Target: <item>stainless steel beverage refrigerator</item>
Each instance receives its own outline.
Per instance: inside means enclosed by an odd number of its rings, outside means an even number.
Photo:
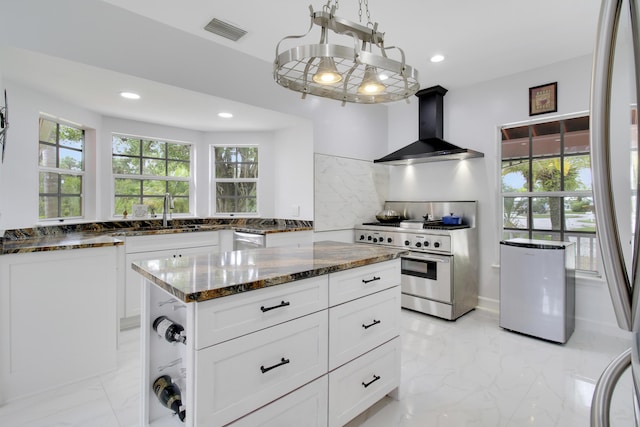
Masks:
[[[609,426],[609,414],[612,394],[618,380],[631,364],[633,383],[636,425],[640,425],[639,401],[640,389],[640,273],[640,230],[637,218],[638,206],[638,123],[637,109],[640,63],[639,0],[602,0],[593,63],[590,112],[591,150],[594,202],[601,259],[618,325],[621,329],[632,332],[631,347],[614,359],[601,375],[594,392],[591,410],[591,426]]]

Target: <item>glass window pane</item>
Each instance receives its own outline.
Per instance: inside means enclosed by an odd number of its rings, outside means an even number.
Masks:
[[[164,207],[164,198],[157,196],[149,196],[147,195],[142,198],[142,203],[143,203],[149,206],[149,211],[151,215],[162,216],[163,211]]]
[[[69,196],[61,197],[61,217],[77,217],[82,215],[81,202],[81,197],[73,196],[74,197]]]
[[[58,196],[39,196],[39,218],[42,219],[51,218],[55,218],[59,217],[58,204]]]
[[[258,163],[258,151],[256,147],[237,147],[238,158],[237,162],[245,162]]]
[[[502,192],[517,192],[528,191],[527,177],[529,173],[529,163],[527,159],[526,161],[502,161]]]
[[[145,157],[162,158],[166,158],[166,143],[159,141],[148,141],[144,140],[143,143],[143,151],[142,155]]]
[[[216,178],[228,179],[232,179],[236,177],[235,174],[235,163],[217,163],[215,166]]]
[[[581,156],[575,156],[565,157],[564,168],[564,191],[588,190],[592,190],[590,155],[583,155]]]
[[[39,193],[44,194],[58,194],[58,186],[59,182],[57,173],[47,172],[39,172]]]
[[[558,197],[535,197],[531,199],[533,218],[533,229],[540,230],[560,230],[562,227],[562,198]]]
[[[140,174],[140,158],[113,156],[112,161],[113,173],[118,174]]]
[[[167,191],[166,181],[154,180],[143,180],[143,195],[156,195],[163,196]]]
[[[75,175],[61,175],[60,177],[61,193],[69,195],[73,194],[82,195],[82,177]]]
[[[137,179],[127,179],[115,178],[115,195],[141,195],[141,185],[142,181]]]
[[[169,143],[167,146],[168,154],[168,158],[177,160],[190,161],[190,145],[184,144],[173,144]]]
[[[121,136],[114,135],[112,139],[112,150],[113,154],[117,154],[133,156],[140,156],[141,152],[141,141],[138,139],[134,139]]]
[[[529,238],[529,232],[527,231],[507,230],[503,230],[502,239],[505,240],[517,238]]]
[[[533,232],[532,235],[532,239],[540,240],[553,241],[560,241],[560,234],[556,233],[537,232]]]
[[[238,178],[249,179],[254,179],[258,177],[258,163],[242,163],[238,165]]]
[[[235,199],[221,198],[216,198],[216,211],[220,213],[229,213],[238,212],[235,208]]]
[[[553,191],[561,191],[562,180],[561,161],[559,157],[558,158],[538,159],[534,159],[532,162],[533,185],[532,192],[542,191],[546,192]]]
[[[573,235],[565,234],[565,240],[576,243],[576,268],[580,270],[594,271],[597,270],[598,264],[598,244],[597,237],[593,234],[579,234]]]
[[[64,125],[61,124],[59,127],[59,144],[66,147],[73,148],[79,150],[83,150],[84,130]]]
[[[160,176],[166,176],[166,167],[165,160],[143,159],[143,168],[142,173],[143,175]]]
[[[40,117],[39,124],[39,140],[43,142],[48,142],[53,144],[57,144],[57,123],[41,118]]]
[[[565,197],[564,204],[566,223],[566,230],[573,231],[596,232],[595,219],[593,211],[593,197]]]
[[[581,117],[570,119],[564,121],[565,131],[564,138],[565,154],[590,153],[590,147],[589,122],[589,116]]]
[[[114,200],[115,201],[114,206],[114,215],[122,215],[125,210],[130,214],[132,214],[133,204],[137,204],[141,203],[140,197],[132,197],[116,196]]]
[[[242,183],[237,183],[236,194],[240,196],[254,196],[254,198],[257,194],[257,184],[254,182],[240,182]]]
[[[553,122],[543,123],[537,124],[532,126],[531,134],[532,138],[532,157],[547,156],[559,156],[561,153],[560,121],[555,121]]]
[[[57,167],[57,151],[56,146],[49,145],[40,143],[39,146],[39,166],[48,167],[54,168]]]
[[[528,228],[528,197],[505,197],[503,201],[503,228]]]
[[[168,192],[174,197],[182,196],[189,197],[189,189],[190,185],[189,182],[181,181],[168,181]]]
[[[235,147],[215,147],[214,152],[215,150],[215,163],[233,162],[237,161],[236,151]]]
[[[235,183],[231,183],[220,182],[216,183],[216,195],[220,197],[224,197],[235,196],[236,192],[236,187]]]
[[[174,213],[188,213],[189,211],[189,200],[188,198],[180,197],[175,197],[173,198],[174,202],[174,209],[171,211]]]
[[[83,170],[83,156],[81,151],[73,150],[61,147],[59,151],[60,158],[59,169],[74,170],[79,171]]]
[[[188,162],[178,161],[168,161],[168,176],[177,177],[190,177],[190,165]]]

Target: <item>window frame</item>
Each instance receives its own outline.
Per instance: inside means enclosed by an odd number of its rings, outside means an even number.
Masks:
[[[504,235],[510,232],[515,234],[526,233],[525,238],[537,238],[534,236],[539,234],[556,235],[561,240],[567,240],[568,236],[575,238],[592,236],[592,254],[590,258],[592,269],[581,269],[576,261],[576,270],[585,275],[600,276],[601,272],[600,256],[597,241],[597,231],[568,230],[565,218],[565,206],[566,200],[575,197],[586,197],[593,200],[593,188],[589,190],[564,190],[565,178],[561,179],[561,189],[556,191],[536,191],[530,186],[526,192],[503,192],[503,162],[507,159],[503,159],[503,130],[529,126],[529,154],[527,158],[530,174],[533,162],[538,159],[549,158],[559,158],[563,172],[565,163],[561,160],[571,157],[588,155],[591,162],[591,146],[588,153],[565,153],[565,132],[561,129],[562,135],[560,149],[558,155],[534,156],[531,142],[536,140],[531,136],[531,128],[536,125],[556,123],[579,118],[589,118],[589,111],[569,114],[547,117],[521,122],[505,124],[497,127],[497,134],[496,138],[498,147],[497,155],[497,187],[499,191],[497,211],[499,213],[498,242],[508,238]],[[560,230],[533,228],[533,198],[560,198],[563,204],[561,209]],[[505,198],[521,197],[527,199],[527,223],[525,228],[513,228],[505,227],[504,210]],[[577,258],[580,251],[576,251]],[[496,254],[499,260],[499,253]]]
[[[260,217],[260,163],[260,145],[256,143],[245,143],[233,144],[226,143],[222,144],[210,144],[210,155],[210,215],[217,217],[233,217],[237,216],[250,217]],[[257,164],[258,172],[256,178],[216,178],[216,148],[256,148],[258,159]],[[244,182],[255,183],[256,191],[255,201],[256,207],[256,212],[218,212],[217,199],[217,182],[236,183],[242,183]]]
[[[111,197],[110,214],[112,218],[124,218],[123,213],[115,211],[116,207],[116,197],[122,197],[139,198],[138,203],[144,203],[146,199],[162,199],[164,195],[144,194],[144,182],[153,181],[164,182],[165,192],[171,193],[167,188],[171,182],[181,182],[188,183],[188,211],[179,213],[171,212],[172,217],[187,217],[194,216],[194,201],[195,197],[194,174],[194,143],[186,141],[181,141],[164,138],[149,137],[119,132],[111,132]],[[187,162],[182,160],[169,158],[168,144],[165,148],[164,158],[145,156],[141,145],[139,155],[126,155],[114,153],[114,141],[115,137],[139,140],[141,144],[148,142],[189,146],[189,176],[185,178],[166,175],[168,171],[168,165],[169,161]],[[114,173],[114,157],[125,157],[139,159],[140,163],[139,174],[119,173]],[[118,179],[140,180],[140,192],[136,195],[117,195],[116,190],[116,183]],[[151,160],[163,159],[165,166],[165,175],[143,174],[144,159]],[[148,218],[157,218],[163,215],[162,209],[154,210],[150,207]],[[186,198],[185,196],[176,196],[172,194],[173,199]],[[132,211],[127,211],[130,216],[134,215]]]
[[[38,214],[38,223],[47,223],[53,221],[81,220],[85,218],[86,211],[85,202],[86,172],[87,130],[81,124],[74,123],[55,117],[49,115],[41,114],[38,121]],[[44,196],[57,198],[58,214],[60,214],[63,197],[75,197],[79,198],[80,216],[60,216],[41,218],[39,210],[40,200]],[[82,131],[82,145],[81,149],[65,146],[60,144],[60,126],[64,126]],[[82,170],[77,170],[60,168],[60,148],[81,153]],[[44,193],[40,191],[40,175],[43,173],[52,173],[57,175],[58,183],[56,193]],[[62,175],[68,175],[80,177],[80,191],[79,195],[72,193],[63,193],[62,184],[60,180]],[[56,143],[40,140],[40,125],[43,120],[56,124]],[[46,145],[55,148],[56,154],[56,167],[46,166],[40,165],[41,145]]]

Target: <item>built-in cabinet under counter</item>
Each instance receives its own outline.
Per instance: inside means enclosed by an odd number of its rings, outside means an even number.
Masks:
[[[399,316],[400,312],[400,251],[327,242],[319,242],[309,246],[297,248],[278,248],[220,254],[217,261],[198,255],[136,263],[134,269],[145,277],[142,323],[142,425],[181,426],[268,426],[297,425],[342,426],[383,397],[397,389],[400,382]],[[184,424],[157,400],[151,386],[155,379],[166,373],[180,388],[186,414]],[[186,344],[168,342],[153,330],[153,321],[163,314],[185,328]],[[225,275],[235,276],[237,281],[215,285]],[[228,266],[232,255],[236,257],[235,267]]]

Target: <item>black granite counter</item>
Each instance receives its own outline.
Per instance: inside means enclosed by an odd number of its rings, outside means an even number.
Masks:
[[[45,226],[41,226],[30,228],[6,230],[0,242],[0,255],[5,254],[74,249],[118,245],[122,245],[126,236],[184,233],[207,231],[228,230],[235,230],[258,234],[263,234],[313,230],[313,221],[254,218],[205,218],[173,219],[169,226],[163,226],[160,219],[123,221],[113,221]]]
[[[218,255],[207,253],[184,256],[180,258],[169,258],[141,261],[132,264],[132,268],[146,278],[184,302],[198,302],[326,274],[398,258],[407,251],[368,245],[361,245],[333,242],[317,242],[312,245],[301,247],[265,248],[252,250],[226,252]]]

